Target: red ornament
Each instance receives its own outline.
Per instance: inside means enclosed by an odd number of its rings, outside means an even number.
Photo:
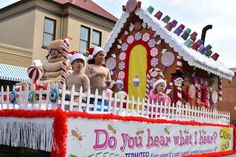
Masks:
[[[42,78],[43,74],[43,68],[41,67],[37,67],[33,65],[32,65],[27,69],[28,77],[33,80],[34,83],[36,83],[36,81]]]

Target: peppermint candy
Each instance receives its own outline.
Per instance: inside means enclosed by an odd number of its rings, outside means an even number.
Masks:
[[[137,32],[134,37],[136,41],[137,41],[141,40],[142,36],[142,33],[141,32]]]
[[[123,80],[125,78],[125,74],[124,71],[120,71],[118,74],[118,78],[121,80]]]
[[[156,40],[154,39],[150,39],[148,42],[148,46],[151,48],[153,48],[156,44]]]
[[[158,59],[156,58],[152,58],[151,61],[151,65],[152,67],[156,67],[158,64]]]
[[[142,37],[142,39],[145,43],[146,42],[150,39],[150,34],[148,33],[144,33]]]
[[[155,47],[150,50],[150,54],[152,57],[156,57],[158,54],[158,49]]]
[[[133,35],[129,35],[127,39],[127,43],[130,44],[132,44],[134,40],[134,36]]]
[[[119,69],[121,70],[125,69],[125,62],[120,62],[119,65]]]
[[[122,61],[126,59],[126,53],[125,52],[121,52],[119,56],[119,59]]]
[[[122,51],[126,51],[128,48],[128,44],[127,43],[123,43],[121,47]]]

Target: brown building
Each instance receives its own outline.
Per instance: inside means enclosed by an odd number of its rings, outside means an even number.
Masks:
[[[236,123],[236,77],[235,75],[230,83],[228,80],[224,79],[223,80],[222,86],[223,88],[222,92],[223,96],[223,105],[219,106],[219,110],[221,110],[226,111],[231,113],[231,119],[235,125]],[[231,70],[236,74],[236,68],[232,68]]]
[[[68,36],[72,38],[70,42],[70,50],[75,50],[84,51],[88,48],[94,46],[102,46],[107,39],[110,32],[114,26],[117,20],[118,19],[90,0],[73,0],[75,1],[67,0],[25,0],[21,0],[0,10],[0,32],[1,36],[0,41],[0,64],[5,67],[5,64],[23,67],[27,67],[31,65],[33,60],[38,59],[45,63],[45,57],[48,52],[47,47],[52,40],[64,38]],[[10,76],[12,71],[7,70]],[[3,80],[4,76],[0,77],[0,81]],[[22,69],[24,75],[26,69]]]

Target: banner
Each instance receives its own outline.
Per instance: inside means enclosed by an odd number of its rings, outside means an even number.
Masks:
[[[79,118],[68,118],[68,127],[67,150],[67,157],[106,157],[159,157],[177,157],[186,155],[207,153],[233,150],[233,128],[228,127],[212,126],[185,125],[179,124],[154,123],[114,120],[102,120]]]

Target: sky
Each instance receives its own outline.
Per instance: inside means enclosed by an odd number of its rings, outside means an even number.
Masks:
[[[179,24],[183,24],[187,27],[191,28],[192,31],[197,31],[199,40],[201,37],[201,31],[203,27],[210,24],[213,25],[213,28],[207,31],[205,42],[205,46],[206,45],[211,43],[213,52],[216,52],[220,54],[219,61],[223,62],[227,67],[232,68],[236,68],[236,28],[235,30],[236,22],[236,10],[235,8],[236,4],[236,0],[138,0],[142,2],[142,8],[146,9],[151,5],[154,9],[153,16],[158,10],[162,11],[165,15],[169,15],[173,19],[177,20]],[[126,4],[127,0],[92,0],[106,10],[115,16],[119,19],[122,13],[122,5]],[[17,1],[18,0],[0,0],[0,8],[1,8]]]

